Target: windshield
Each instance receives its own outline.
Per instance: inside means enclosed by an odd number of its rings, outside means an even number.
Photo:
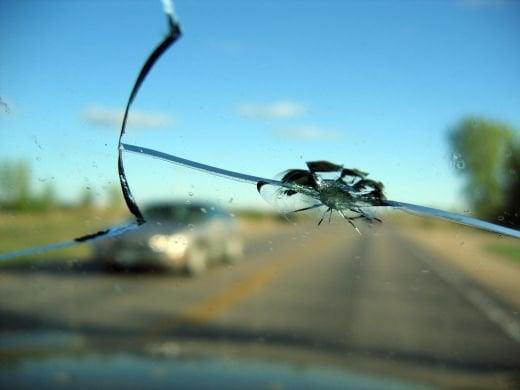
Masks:
[[[114,387],[392,388],[423,387],[516,388],[520,379],[520,86],[520,6],[516,1],[360,2],[212,2],[168,1],[104,2],[8,1],[0,1],[0,382],[8,387],[85,386],[93,380]]]

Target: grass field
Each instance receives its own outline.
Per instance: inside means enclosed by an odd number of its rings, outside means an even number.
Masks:
[[[519,264],[520,264],[520,244],[508,243],[498,243],[494,244],[490,244],[485,247],[489,252],[495,253],[500,255]]]
[[[96,208],[70,208],[37,213],[0,211],[0,253],[2,253],[45,244],[69,240],[76,237],[91,233],[118,223],[129,217],[124,209],[115,210]],[[425,218],[420,218],[407,215],[393,213],[384,217],[387,222],[405,226],[409,228],[418,227],[427,234],[435,230],[451,231],[455,234],[462,229],[473,232],[478,235],[482,232],[466,229],[452,223]],[[86,244],[67,249],[57,250],[26,258],[18,258],[8,261],[0,262],[0,266],[17,261],[41,260],[45,259],[68,260],[79,260],[87,258],[90,253],[90,246]],[[491,242],[483,236],[481,243],[483,249],[489,253],[496,254],[507,260],[520,264],[520,244],[510,240],[503,242]],[[279,222],[279,218],[262,213],[254,213],[236,210],[236,214],[242,221],[246,220],[257,225],[262,220],[268,219]]]
[[[125,212],[120,210],[75,208],[73,209],[56,210],[44,213],[10,212],[0,211],[0,253],[7,252],[50,243],[70,240],[75,237],[94,232],[119,222],[125,217]],[[89,256],[89,245],[80,245],[72,248],[54,251],[33,256],[29,258],[19,258],[2,262],[0,266],[16,261],[25,261],[33,259],[64,259],[77,260]]]
[[[125,209],[116,210],[96,208],[70,208],[37,213],[0,211],[0,254],[26,248],[69,240],[87,234],[94,233],[100,230],[121,222],[126,218],[130,218]],[[83,244],[68,249],[56,250],[28,257],[20,257],[0,262],[0,267],[18,262],[28,262],[44,260],[68,260],[73,261],[85,259],[90,256],[90,244]],[[273,214],[269,214],[247,210],[235,210],[236,218],[242,222],[245,220],[254,225],[256,230],[262,225],[271,226],[269,222],[280,223],[280,218]]]
[[[470,235],[473,239],[478,241],[480,247],[483,253],[487,253],[497,255],[503,259],[520,265],[520,243],[517,239],[509,237],[500,237],[496,234],[482,231],[475,229],[459,225],[451,222],[429,218],[417,217],[404,214],[395,214],[391,216],[392,222],[409,229],[419,229],[425,235],[430,235],[433,233],[441,231],[451,236],[451,239],[447,240],[446,245],[459,245],[455,243],[458,236],[463,236]]]

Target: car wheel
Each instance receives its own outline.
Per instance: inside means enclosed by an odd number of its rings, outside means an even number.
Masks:
[[[123,270],[121,266],[112,260],[107,259],[103,259],[102,261],[101,259],[101,264],[104,270],[109,273],[115,273],[119,272]]]
[[[200,246],[195,246],[190,249],[189,255],[186,266],[188,274],[192,276],[198,275],[205,271],[207,267],[207,250]]]

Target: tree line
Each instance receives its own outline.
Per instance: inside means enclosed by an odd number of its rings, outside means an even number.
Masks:
[[[78,201],[74,205],[65,204],[58,195],[54,185],[50,182],[46,182],[43,186],[41,191],[36,192],[32,184],[31,167],[25,160],[5,160],[0,162],[0,209],[15,211],[46,211],[58,208],[71,207],[94,207],[95,199],[94,193],[91,188],[86,187],[81,190]],[[110,207],[120,207],[122,203],[120,199],[120,194],[117,187],[113,186],[107,189],[107,202]]]
[[[516,228],[520,228],[520,139],[518,131],[506,123],[481,117],[468,117],[456,124],[449,132],[449,140],[455,169],[465,180],[464,192],[474,214],[483,219]]]
[[[447,134],[454,168],[465,181],[464,193],[474,214],[483,219],[520,229],[520,140],[518,131],[506,123],[481,117],[468,117],[458,122]],[[31,169],[26,161],[7,161],[0,162],[0,209],[17,210],[48,210],[64,206],[60,200],[52,183],[47,182],[39,193],[35,193],[31,184]],[[94,195],[91,189],[83,188],[76,206],[83,207],[92,207],[94,203]],[[118,207],[122,204],[120,192],[114,185],[107,190],[108,206]]]

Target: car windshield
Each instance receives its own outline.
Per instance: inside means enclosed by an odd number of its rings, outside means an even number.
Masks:
[[[187,0],[113,1],[1,0],[0,9],[0,388],[64,387],[237,388],[520,388],[520,2],[514,0],[366,1],[191,1]]]

